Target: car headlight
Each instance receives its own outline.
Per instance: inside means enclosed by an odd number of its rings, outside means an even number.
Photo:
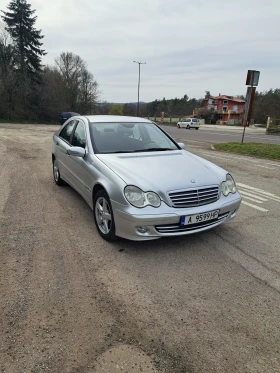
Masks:
[[[150,191],[148,192],[143,192],[140,188],[133,186],[129,186],[125,187],[124,192],[125,197],[129,203],[136,207],[141,208],[147,206],[159,207],[161,205],[161,201],[159,196],[155,193]]]
[[[230,174],[227,174],[226,179],[226,181],[222,183],[222,194],[223,192],[224,196],[228,196],[231,193],[235,194],[237,190],[236,185],[234,180]]]

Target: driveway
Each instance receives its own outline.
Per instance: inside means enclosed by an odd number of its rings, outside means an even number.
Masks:
[[[204,233],[143,243],[123,240],[110,244],[100,238],[94,225],[92,211],[79,195],[69,187],[58,188],[53,182],[51,160],[51,136],[57,126],[0,126],[0,266],[0,371],[10,373],[26,372],[89,373],[115,372],[200,373],[263,373],[279,372],[280,362],[280,245],[280,168],[278,162],[217,153],[201,147],[187,145],[188,150],[227,168],[235,177],[244,200],[236,220]],[[179,130],[185,133],[204,133],[199,131]]]

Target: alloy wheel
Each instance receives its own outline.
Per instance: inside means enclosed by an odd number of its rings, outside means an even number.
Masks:
[[[107,234],[110,232],[112,224],[112,218],[111,214],[110,207],[107,201],[104,197],[99,197],[96,202],[95,207],[95,212],[96,220],[98,227],[103,234]]]

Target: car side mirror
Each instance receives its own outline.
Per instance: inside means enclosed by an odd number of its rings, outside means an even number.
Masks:
[[[67,150],[67,154],[72,156],[79,157],[84,157],[86,153],[85,149],[81,147],[72,147]]]
[[[183,143],[178,143],[178,145],[181,149],[185,149],[185,144]]]

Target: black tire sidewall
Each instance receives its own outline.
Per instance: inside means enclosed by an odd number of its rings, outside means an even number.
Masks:
[[[110,199],[108,195],[105,191],[106,190],[100,190],[94,195],[93,202],[93,211],[94,219],[96,226],[97,230],[101,237],[107,241],[111,242],[116,240],[115,229],[115,225],[113,211],[110,201]],[[96,202],[98,198],[100,198],[101,197],[105,198],[109,206],[112,219],[111,222],[111,228],[109,233],[107,234],[105,234],[99,229],[96,217],[95,210]]]

